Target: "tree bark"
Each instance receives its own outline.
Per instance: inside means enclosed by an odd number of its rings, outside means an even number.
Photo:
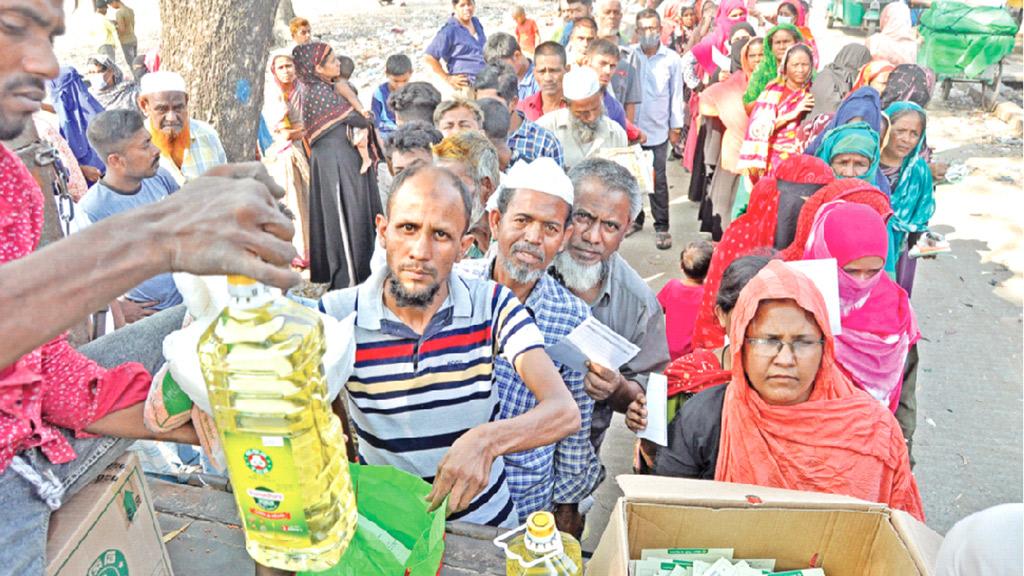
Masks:
[[[189,87],[189,111],[192,118],[210,123],[217,129],[229,161],[253,160],[256,156],[259,115],[262,105],[266,61],[273,38],[273,26],[279,0],[159,0],[162,25],[161,44],[161,69],[181,73]]]
[[[296,13],[295,13],[292,0],[280,0],[277,12],[277,22],[287,28],[291,20],[296,17]]]

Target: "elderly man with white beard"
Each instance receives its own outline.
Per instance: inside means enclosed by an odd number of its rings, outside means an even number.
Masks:
[[[642,208],[643,200],[637,181],[626,169],[609,160],[594,158],[581,162],[569,174],[574,186],[573,230],[565,250],[556,257],[552,273],[577,296],[590,305],[592,316],[640,348],[638,355],[621,367],[606,367],[591,363],[584,382],[588,393],[595,401],[590,438],[598,454],[613,411],[626,413],[628,426],[635,431],[646,427],[646,400],[644,394],[648,373],[662,373],[670,360],[665,333],[665,318],[660,304],[646,283],[617,251],[630,225]]]
[[[507,287],[529,311],[549,347],[556,344],[591,315],[589,307],[546,272],[558,252],[562,250],[573,229],[571,217],[574,197],[572,182],[552,158],[542,157],[531,162],[521,161],[513,166],[502,180],[502,186],[490,208],[489,221],[493,238],[492,249],[485,258],[461,261],[456,267],[463,276],[492,280]],[[584,527],[578,504],[595,489],[603,477],[603,469],[590,441],[590,421],[595,403],[585,390],[583,374],[556,363],[556,367],[581,411],[581,426],[575,433],[554,444],[504,456],[509,488],[522,522],[531,513],[541,510],[554,512],[559,529],[580,536]],[[495,358],[494,380],[498,390],[501,419],[513,418],[529,410],[538,402],[509,363],[500,358]]]
[[[578,67],[565,74],[563,82],[564,97],[568,107],[547,113],[537,121],[538,125],[553,132],[562,144],[564,155],[564,165],[567,171],[604,148],[626,147],[629,143],[624,129],[606,115],[603,103],[603,95],[597,73],[589,67]]]

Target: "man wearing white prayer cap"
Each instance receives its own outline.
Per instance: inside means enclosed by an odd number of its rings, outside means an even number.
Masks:
[[[227,159],[218,134],[214,128],[208,124],[190,118],[188,106],[188,93],[185,81],[179,74],[167,71],[158,71],[144,75],[140,81],[139,106],[147,118],[146,125],[151,135],[152,141],[161,151],[160,166],[169,171],[179,185],[196,178],[215,166],[226,163]]]
[[[565,170],[568,170],[585,159],[594,156],[600,149],[628,146],[628,139],[623,128],[607,117],[603,103],[603,95],[597,73],[589,67],[578,67],[565,74],[563,81],[564,97],[568,105],[566,108],[547,113],[537,121],[538,125],[553,132],[563,145]]]
[[[493,280],[509,288],[531,313],[548,346],[558,343],[590,315],[589,307],[546,272],[572,234],[572,209],[574,194],[572,181],[552,158],[540,157],[532,162],[520,161],[503,177],[496,208],[489,213],[489,222],[494,239],[486,258],[462,261],[457,267],[462,275]],[[580,536],[584,520],[578,510],[580,502],[596,488],[603,475],[603,469],[590,441],[590,423],[594,402],[585,392],[583,374],[556,363],[565,384],[573,396],[581,413],[582,428],[555,444],[505,456],[506,472],[511,493],[522,523],[530,513],[542,510],[554,511],[558,528]],[[512,418],[528,411],[538,402],[508,362],[496,356],[494,376],[499,396],[499,419]]]

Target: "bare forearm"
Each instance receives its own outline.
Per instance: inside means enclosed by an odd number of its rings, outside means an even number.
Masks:
[[[26,257],[0,266],[0,328],[0,367],[10,365],[20,357],[46,342],[139,283],[159,273],[167,271],[168,262],[161,254],[156,233],[160,210],[147,208],[133,214],[115,216],[50,245]]]
[[[634,103],[624,104],[624,109],[627,120],[634,123],[636,122],[636,111],[637,105]]]
[[[429,55],[424,55],[423,59],[423,63],[432,71],[443,78],[447,77],[447,73],[443,68],[439,60]]]
[[[489,439],[493,456],[526,450],[554,443],[580,429],[581,419],[579,409],[547,354],[541,350],[535,349],[524,353],[517,359],[516,368],[522,380],[538,400],[537,405],[522,415],[509,419],[490,422],[480,427],[487,433],[483,436]]]
[[[353,108],[358,112],[362,114],[363,112],[363,108],[356,94],[347,81],[339,81],[336,85],[336,90],[342,97],[346,99]]]
[[[535,448],[555,443],[580,428],[580,418],[578,409],[569,396],[567,401],[552,399],[540,402],[531,410],[515,418],[490,422],[479,427],[486,438],[491,439],[492,454],[496,456]]]
[[[168,441],[195,445],[199,445],[199,439],[194,426],[190,423],[165,433],[154,433],[144,426],[144,403],[139,403],[125,409],[110,413],[85,428],[87,433],[134,439]]]

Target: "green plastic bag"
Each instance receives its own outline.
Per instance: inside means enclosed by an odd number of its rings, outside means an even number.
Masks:
[[[338,564],[330,570],[301,574],[305,576],[402,576],[437,576],[444,552],[445,515],[446,503],[433,512],[428,514],[425,498],[432,487],[419,478],[390,466],[363,466],[351,463],[350,468],[357,502],[358,518],[356,533]]]
[[[945,77],[976,79],[993,76],[991,68],[1013,51],[1017,24],[1006,9],[995,7],[973,7],[957,2],[938,1],[922,14],[920,32],[925,40],[919,51],[918,63],[932,69],[940,78]]]
[[[921,15],[920,23],[923,30],[946,33],[994,35],[1003,36],[1015,36],[1018,26],[1009,11],[1000,7],[981,7],[971,6],[958,2],[941,0],[936,2]]]
[[[922,34],[925,40],[919,51],[918,63],[931,69],[940,77],[979,79],[984,76],[990,78],[995,74],[989,69],[1013,51],[1015,40],[1013,36],[990,36],[979,34],[951,33],[929,31],[922,28]]]

